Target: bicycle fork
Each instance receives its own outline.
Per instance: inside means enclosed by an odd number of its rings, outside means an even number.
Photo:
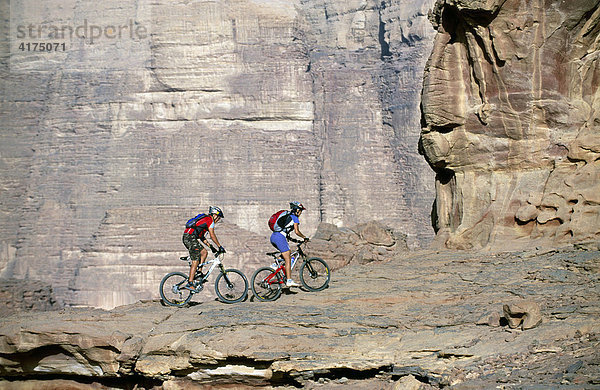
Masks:
[[[219,263],[219,267],[220,271],[223,275],[223,277],[226,282],[228,288],[233,288],[234,286],[233,284],[228,277],[224,267],[222,263]]]

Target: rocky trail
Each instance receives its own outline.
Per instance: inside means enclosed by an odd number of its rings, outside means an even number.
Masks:
[[[383,262],[348,266],[333,273],[329,289],[315,293],[294,289],[274,302],[255,302],[251,293],[245,302],[229,305],[197,295],[190,306],[183,308],[164,307],[159,301],[145,301],[107,311],[97,309],[71,308],[58,311],[21,313],[0,320],[0,388],[17,389],[34,388],[43,384],[49,388],[97,389],[102,388],[146,388],[187,389],[205,386],[235,388],[247,387],[328,389],[333,388],[397,389],[566,388],[600,388],[600,254],[598,250],[564,250],[503,253],[437,252],[430,251],[408,252]]]

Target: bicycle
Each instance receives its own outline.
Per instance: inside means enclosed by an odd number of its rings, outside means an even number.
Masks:
[[[222,260],[223,255],[221,252],[211,260],[198,265],[194,280],[197,284],[196,291],[191,291],[185,287],[188,281],[188,275],[182,272],[171,272],[164,276],[160,283],[159,292],[162,299],[167,305],[181,307],[188,303],[192,298],[193,294],[197,293],[203,290],[203,285],[207,282],[209,277],[217,267],[221,273],[215,278],[215,291],[219,299],[225,303],[236,303],[245,299],[248,291],[248,282],[246,277],[243,272],[233,268],[225,269]],[[211,264],[206,274],[200,272],[200,267]],[[189,256],[180,257],[180,260],[187,261],[190,268],[192,263]]]
[[[270,267],[262,267],[256,270],[251,279],[251,288],[255,297],[262,301],[272,301],[278,298],[281,294],[286,282],[285,267],[285,263],[281,256],[281,252],[280,251],[265,253],[274,258],[276,262]],[[291,255],[291,269],[293,270],[299,258],[303,261],[299,271],[301,284],[310,291],[320,291],[328,287],[330,279],[330,269],[326,262],[320,258],[316,257],[307,258],[306,254],[302,251],[302,246],[306,242],[291,239],[289,240],[298,243],[297,248]]]

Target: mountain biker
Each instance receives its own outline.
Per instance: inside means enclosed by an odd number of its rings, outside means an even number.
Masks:
[[[222,253],[226,252],[220,243],[214,231],[214,226],[225,216],[219,207],[209,206],[209,214],[201,218],[195,223],[193,227],[185,229],[182,239],[185,246],[189,251],[191,261],[191,265],[188,282],[185,288],[195,291],[196,287],[194,281],[196,270],[199,264],[205,262],[208,255],[208,250],[197,241],[201,240],[204,245],[210,248],[213,253],[217,256]],[[214,248],[204,236],[208,232],[211,239],[218,247],[218,249]]]
[[[299,231],[299,218],[302,212],[305,208],[300,202],[294,201],[290,203],[290,211],[286,213],[282,213],[274,225],[274,231],[271,236],[270,239],[271,244],[279,250],[285,261],[286,287],[299,287],[299,284],[295,282],[291,279],[291,251],[287,239],[292,230],[293,230],[295,234],[306,241],[310,240]]]

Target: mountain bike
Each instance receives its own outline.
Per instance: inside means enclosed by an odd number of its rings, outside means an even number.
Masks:
[[[275,263],[268,267],[262,267],[256,270],[251,279],[251,288],[255,297],[262,301],[272,301],[278,298],[281,294],[286,282],[285,269],[285,263],[281,255],[281,251],[266,253],[275,259]],[[297,249],[291,253],[291,268],[293,271],[298,259],[302,259],[302,264],[299,269],[301,285],[310,291],[320,291],[324,289],[328,286],[330,279],[330,271],[329,267],[325,261],[317,257],[308,258],[301,248],[306,242],[290,239],[288,240],[298,243]]]
[[[192,291],[186,287],[188,280],[188,275],[182,272],[171,272],[164,276],[160,283],[159,291],[162,299],[167,305],[181,307],[188,303],[192,298],[193,294],[197,293],[203,290],[203,285],[207,282],[209,277],[216,268],[220,272],[215,281],[215,291],[219,299],[225,303],[234,303],[242,301],[246,298],[248,290],[248,282],[246,277],[243,272],[233,268],[225,269],[222,260],[223,254],[221,253],[213,259],[198,265],[194,280],[197,286],[196,291]],[[190,268],[192,263],[189,256],[180,257],[180,260],[187,261]],[[211,264],[206,274],[200,272],[201,267]]]

